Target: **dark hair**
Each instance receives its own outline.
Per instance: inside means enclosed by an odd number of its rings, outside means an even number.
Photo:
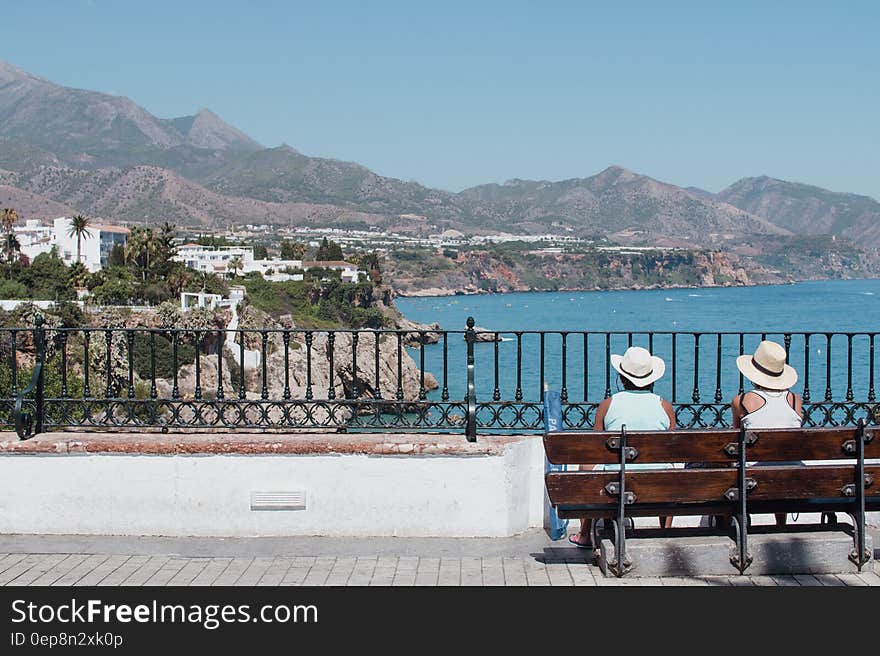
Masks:
[[[654,383],[652,383],[649,385],[642,387],[637,386],[631,381],[627,378],[621,374],[619,377],[625,390],[629,391],[634,390],[645,390],[653,392]]]

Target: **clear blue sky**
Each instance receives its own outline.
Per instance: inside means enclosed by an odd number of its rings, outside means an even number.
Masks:
[[[431,2],[227,2],[74,0],[6,2],[1,9],[0,58],[60,84],[126,95],[161,118],[190,114],[204,105],[267,146],[287,143],[307,154],[357,161],[380,173],[452,190],[516,177],[556,180],[590,175],[614,163],[665,181],[717,191],[740,177],[762,174],[880,197],[880,2],[705,2]]]

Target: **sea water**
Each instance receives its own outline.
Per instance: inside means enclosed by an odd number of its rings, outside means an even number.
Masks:
[[[655,386],[656,392],[678,403],[728,401],[743,383],[734,364],[739,352],[752,353],[762,336],[784,344],[784,333],[814,332],[808,344],[801,335],[791,337],[790,362],[801,374],[795,390],[802,393],[807,383],[813,403],[830,397],[843,402],[850,390],[857,401],[866,399],[871,381],[869,337],[838,335],[828,340],[825,333],[864,333],[880,329],[880,280],[852,280],[848,281],[817,281],[771,286],[580,292],[536,292],[467,296],[397,298],[397,305],[406,317],[422,323],[438,322],[443,329],[463,331],[467,317],[474,316],[477,326],[502,333],[503,341],[498,344],[498,371],[496,387],[495,345],[491,342],[475,344],[475,374],[478,400],[491,401],[497,390],[502,400],[514,400],[518,390],[525,401],[539,401],[543,380],[557,391],[563,387],[562,336],[553,333],[544,337],[544,368],[542,376],[540,335],[525,333],[517,340],[516,331],[618,331],[606,339],[611,353],[622,353],[630,343],[649,347],[666,361],[667,373]],[[566,337],[565,386],[569,401],[597,401],[618,389],[615,374],[608,365],[605,334],[590,334],[585,355],[584,338],[578,333]],[[447,343],[448,373],[446,384],[451,401],[464,398],[466,387],[466,346],[462,334],[450,334]],[[425,369],[435,374],[442,388],[428,394],[431,400],[440,400],[443,383],[443,343],[425,346]],[[716,332],[747,333],[741,340],[737,333],[721,337],[720,361]],[[848,376],[848,360],[852,360],[852,381]],[[418,348],[409,352],[419,362]],[[673,332],[677,334],[673,361]],[[523,353],[517,366],[517,348]],[[649,343],[648,331],[657,333]],[[804,363],[810,362],[808,379]],[[699,359],[694,353],[699,343]]]

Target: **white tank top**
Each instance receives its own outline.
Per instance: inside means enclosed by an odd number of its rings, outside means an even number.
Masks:
[[[760,389],[754,389],[750,391],[763,398],[765,402],[763,406],[756,410],[743,416],[741,422],[743,427],[747,429],[772,428],[796,428],[802,426],[802,419],[788,402],[787,397],[789,390],[777,391],[772,391]]]

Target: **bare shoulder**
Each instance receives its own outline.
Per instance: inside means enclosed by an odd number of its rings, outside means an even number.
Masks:
[[[742,408],[745,413],[751,413],[761,408],[766,402],[760,395],[752,391],[748,391],[739,396],[741,409]]]

